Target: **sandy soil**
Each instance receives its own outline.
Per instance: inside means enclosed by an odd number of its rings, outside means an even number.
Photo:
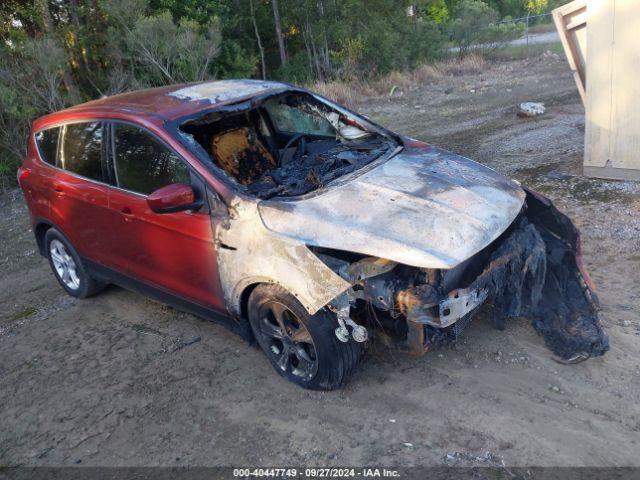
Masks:
[[[549,195],[582,229],[586,260],[598,287],[603,305],[603,322],[610,336],[611,351],[604,357],[573,366],[557,364],[526,320],[510,322],[506,331],[493,330],[484,318],[476,318],[457,347],[438,350],[416,360],[379,347],[370,353],[346,389],[328,393],[309,392],[287,383],[272,371],[260,351],[220,327],[115,287],[90,300],[67,298],[54,279],[45,260],[38,256],[21,196],[16,190],[1,198],[0,235],[0,465],[372,465],[607,466],[640,464],[640,323],[640,184],[586,179],[580,175],[584,125],[583,110],[564,60],[551,56],[492,64],[483,72],[438,81],[383,101],[368,102],[359,109],[392,129],[468,155]],[[544,101],[549,109],[543,117],[527,120],[516,118],[516,105],[523,101]]]

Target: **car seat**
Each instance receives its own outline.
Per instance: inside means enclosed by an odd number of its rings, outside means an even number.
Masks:
[[[227,130],[213,136],[211,145],[212,155],[216,165],[243,185],[251,184],[260,178],[264,173],[277,167],[277,164],[272,155],[260,140],[254,129],[250,127],[241,127]]]

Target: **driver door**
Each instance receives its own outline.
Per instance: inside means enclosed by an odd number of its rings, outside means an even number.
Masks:
[[[141,127],[112,121],[110,129],[112,170],[114,187],[110,189],[109,204],[116,226],[110,234],[110,246],[114,267],[126,274],[151,286],[205,307],[220,311],[224,310],[210,215],[206,206],[196,211],[183,211],[171,213],[155,213],[148,207],[146,199],[149,194],[162,187],[175,183],[190,184],[198,198],[204,199],[205,193],[204,183],[191,169],[183,159],[155,136]]]

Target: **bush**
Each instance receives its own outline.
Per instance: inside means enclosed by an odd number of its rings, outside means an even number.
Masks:
[[[41,38],[24,40],[19,44],[14,43],[0,47],[0,178],[4,190],[8,178],[15,176],[15,172],[26,152],[26,143],[33,119],[44,113],[64,108],[78,99],[63,88],[63,74],[66,57],[64,51],[55,39],[48,37]]]
[[[460,56],[464,56],[472,49],[481,46],[490,49],[494,49],[522,35],[524,27],[522,24],[516,24],[508,17],[502,22],[498,23],[499,13],[481,0],[462,0],[456,7],[453,20],[449,24],[449,32],[452,40],[458,49]]]
[[[364,77],[371,78],[388,73],[395,70],[407,70],[439,57],[442,51],[444,36],[436,23],[428,19],[418,18],[413,22],[405,18],[399,18],[395,25],[373,25],[358,37],[345,40],[340,50],[335,53],[333,59],[336,66],[337,78],[345,80]]]
[[[481,43],[489,50],[494,50],[506,46],[507,43],[523,36],[525,27],[524,23],[515,23],[510,17],[506,17],[501,23],[489,25],[485,30],[482,41]]]

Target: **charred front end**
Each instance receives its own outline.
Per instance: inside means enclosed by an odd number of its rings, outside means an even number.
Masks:
[[[244,289],[258,283],[277,283],[293,294],[311,315],[324,308],[335,311],[339,325],[335,332],[340,340],[365,341],[371,331],[383,332],[411,353],[420,354],[439,344],[455,341],[477,311],[486,304],[495,327],[503,329],[508,318],[526,317],[558,358],[569,363],[606,353],[609,341],[600,324],[597,297],[581,258],[579,233],[568,217],[558,211],[546,198],[469,159],[414,140],[402,138],[337,105],[311,93],[284,85],[240,84],[260,93],[241,101],[221,104],[179,121],[179,137],[234,194],[225,200],[232,206],[224,220],[213,219],[222,285],[230,312],[240,316]],[[189,97],[202,93],[221,95],[217,86],[202,85],[174,93]]]
[[[483,304],[489,307],[492,323],[501,330],[509,318],[526,317],[560,361],[571,363],[604,354],[609,348],[608,339],[600,324],[598,300],[592,283],[582,261],[579,232],[567,216],[558,211],[548,199],[526,188],[526,200],[521,212],[503,234],[471,258],[448,270],[417,268],[378,258],[361,256],[335,250],[312,248],[316,256],[353,286],[329,305],[337,313],[342,325],[336,335],[344,337],[351,330],[355,336],[363,336],[358,326],[385,332],[387,338],[395,339],[402,349],[414,354],[423,354],[430,348],[441,344],[454,342]]]

